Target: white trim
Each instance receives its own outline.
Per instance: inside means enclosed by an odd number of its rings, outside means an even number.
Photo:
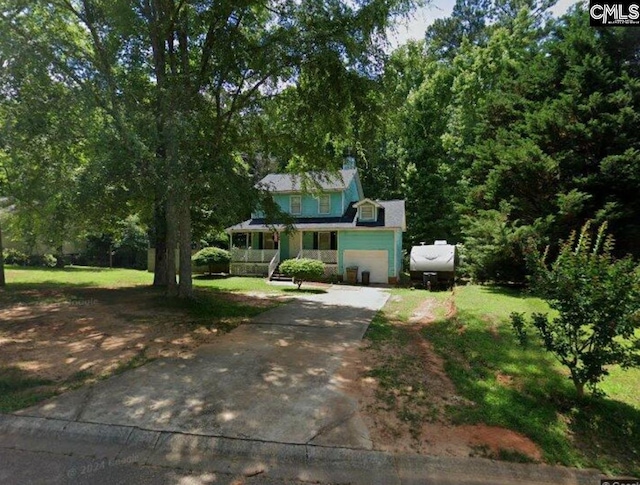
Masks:
[[[372,204],[366,203],[368,204],[363,204],[358,207],[358,220],[365,221],[376,221],[377,219],[377,207],[373,204]],[[363,210],[364,208],[368,208],[370,207],[371,209],[371,217],[365,217],[363,214]]]
[[[398,278],[398,274],[397,261],[398,257],[397,250],[398,252],[397,245],[397,232],[398,231],[394,230],[394,242],[393,240],[394,246],[394,256],[393,260],[394,276]]]
[[[295,215],[301,215],[302,213],[302,196],[300,195],[290,195],[289,198],[289,210],[290,214]],[[300,202],[299,201],[299,206],[300,208],[299,212],[294,212],[293,209],[293,200],[294,198],[298,198]]]
[[[293,194],[289,196],[289,214],[295,215],[297,216],[302,214],[302,196],[298,194],[299,195],[295,195]],[[300,200],[300,211],[298,212],[293,212],[293,200],[294,196]]]
[[[321,194],[317,196],[318,208],[318,214],[321,215],[327,215],[331,214],[331,198],[330,194]],[[327,212],[321,212],[321,198],[323,197],[327,197],[328,199],[328,208]]]
[[[354,207],[358,208],[359,207],[366,204],[371,204],[378,208],[382,208],[383,206],[378,202],[374,200],[367,198],[365,198],[361,200],[354,204]]]

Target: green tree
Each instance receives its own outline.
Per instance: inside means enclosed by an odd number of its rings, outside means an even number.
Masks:
[[[559,255],[553,263],[549,264],[545,261],[546,254],[534,259],[533,289],[549,302],[550,307],[558,312],[558,316],[550,318],[545,314],[533,314],[531,322],[542,340],[545,349],[551,352],[569,370],[579,398],[583,396],[585,385],[596,391],[597,384],[608,374],[608,366],[620,365],[624,368],[640,366],[640,269],[630,257],[617,260],[612,256],[613,238],[606,235],[606,224],[601,225],[594,240],[590,234],[590,224],[585,224],[578,238],[573,232],[568,241],[561,244]],[[512,314],[512,323],[521,341],[526,341],[526,324],[521,314]]]
[[[282,262],[279,269],[282,273],[293,278],[293,280],[299,289],[304,281],[316,280],[322,277],[325,271],[325,266],[323,262],[316,260],[304,258],[298,259],[290,259]]]
[[[119,183],[148,194],[147,204],[154,204],[156,260],[154,283],[173,290],[177,280],[173,263],[176,246],[180,251],[179,295],[187,297],[191,294],[192,209],[197,206],[200,187],[214,179],[216,194],[222,201],[235,190],[226,177],[242,165],[234,154],[243,153],[246,133],[244,125],[270,101],[287,92],[286,86],[294,85],[305,95],[298,98],[308,113],[300,118],[301,124],[314,115],[322,119],[342,119],[342,95],[352,72],[366,71],[383,40],[390,17],[408,12],[411,0],[370,0],[354,3],[336,1],[305,0],[301,2],[219,2],[163,0],[39,0],[26,4],[20,0],[5,1],[0,12],[0,28],[28,48],[33,58],[41,59],[51,74],[85,94],[105,113],[111,132],[126,149],[125,177],[118,177]],[[317,146],[327,135],[318,129]]]

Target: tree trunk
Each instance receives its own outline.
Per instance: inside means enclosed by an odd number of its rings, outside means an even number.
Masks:
[[[154,277],[153,286],[166,288],[168,284],[167,242],[166,213],[166,204],[158,197],[155,202],[154,209],[155,239],[154,243],[155,247],[155,254]]]
[[[4,269],[4,257],[3,252],[2,235],[2,231],[0,226],[0,287],[5,286],[6,284],[5,274]]]
[[[57,249],[56,269],[57,268],[64,268],[65,266],[64,253],[63,247],[61,244]]]
[[[584,393],[585,383],[581,381],[577,378],[573,376],[572,380],[576,389],[577,396],[580,400],[584,398]]]
[[[179,207],[178,219],[179,221],[179,245],[180,257],[179,284],[178,293],[181,298],[190,298],[193,296],[192,279],[191,245],[192,241],[190,202],[190,195],[187,188],[185,192]]]
[[[168,295],[176,295],[176,248],[178,241],[178,232],[177,215],[174,190],[171,186],[168,192],[166,212],[166,246],[167,262],[166,266],[167,286],[166,284]]]

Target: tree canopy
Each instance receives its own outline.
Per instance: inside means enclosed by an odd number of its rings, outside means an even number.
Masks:
[[[590,28],[588,12],[579,4],[558,20],[549,17],[549,3],[469,1],[459,0],[451,17],[437,22],[427,30],[424,41],[399,48],[386,65],[380,102],[391,109],[368,145],[375,148],[365,162],[374,166],[370,176],[364,176],[365,189],[374,188],[407,199],[408,245],[444,238],[464,245],[469,272],[475,279],[524,283],[527,272],[523,244],[533,238],[541,248],[550,243],[555,251],[559,241],[591,219],[598,224],[606,221],[617,242],[616,255],[640,255],[640,209],[635,192],[639,186],[640,113],[639,68],[640,36],[636,28]]]
[[[243,201],[239,188],[252,186],[246,156],[255,146],[255,120],[282,96],[289,96],[297,106],[296,126],[309,126],[312,135],[295,132],[297,168],[326,167],[331,159],[319,148],[348,133],[346,114],[354,110],[350,96],[345,96],[358,79],[374,76],[387,25],[394,16],[405,14],[414,3],[410,0],[368,0],[356,3],[333,0],[215,2],[171,0],[7,0],[0,9],[0,59],[8,75],[3,79],[2,104],[13,110],[29,110],[29,103],[44,102],[31,113],[50,114],[52,126],[29,126],[5,139],[1,147],[16,167],[43,170],[52,158],[62,174],[77,176],[81,183],[63,183],[73,190],[91,189],[89,207],[113,201],[116,207],[131,206],[148,211],[154,229],[156,253],[155,283],[172,289],[177,282],[173,262],[176,248],[180,249],[180,295],[191,295],[192,212],[203,206],[225,206],[225,201]],[[56,133],[56,122],[65,120],[65,114],[85,128],[78,140],[83,157],[74,152],[65,138],[74,135],[74,129]],[[34,140],[42,131],[48,152],[60,147],[63,153],[48,154],[31,145],[23,149],[19,139]],[[67,197],[53,202],[52,212],[64,219]],[[64,95],[39,98],[41,83],[46,91],[60,91]],[[10,195],[15,196],[24,184],[13,183]],[[80,170],[63,170],[64,159]],[[29,200],[33,198],[33,189],[25,185]],[[20,197],[20,207],[31,210]],[[87,110],[81,117],[74,110]],[[14,114],[21,124],[24,116]]]
[[[640,142],[640,33],[636,28],[590,28],[588,12],[579,4],[559,19],[550,17],[548,0],[458,0],[451,16],[428,27],[424,40],[403,45],[387,56],[383,52],[385,32],[394,16],[406,14],[414,2],[408,0],[229,2],[161,0],[6,0],[0,11],[0,164],[3,168],[0,196],[11,196],[19,232],[27,239],[43,233],[51,246],[79,228],[105,229],[135,213],[151,229],[152,245],[156,247],[155,284],[175,288],[174,252],[180,248],[180,293],[191,293],[191,243],[246,216],[256,202],[269,200],[254,190],[254,183],[269,170],[300,171],[339,168],[345,154],[356,157],[366,192],[380,198],[406,198],[408,226],[406,246],[438,238],[464,244],[469,274],[479,280],[525,282],[525,240],[558,252],[557,242],[589,220],[607,223],[617,242],[614,254],[640,256]]]

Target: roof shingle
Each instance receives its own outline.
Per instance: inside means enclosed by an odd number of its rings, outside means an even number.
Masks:
[[[326,172],[310,173],[308,176],[309,180],[316,183],[321,190],[343,190],[348,187],[356,173],[356,169],[343,169],[334,174]],[[303,182],[303,177],[295,174],[269,174],[258,183],[257,187],[269,190],[273,192],[294,192],[302,190]]]
[[[405,226],[405,200],[392,200],[390,201],[377,201],[382,207],[378,212],[378,217],[376,221],[370,221],[364,222],[358,221],[356,217],[357,211],[352,202],[342,216],[338,217],[303,217],[294,219],[293,224],[297,230],[310,230],[314,229],[321,230],[363,228],[400,228],[404,230]],[[242,231],[271,230],[273,226],[267,225],[265,218],[257,218],[248,220],[225,229],[228,231]],[[276,223],[275,228],[279,230],[284,229],[284,225]]]

